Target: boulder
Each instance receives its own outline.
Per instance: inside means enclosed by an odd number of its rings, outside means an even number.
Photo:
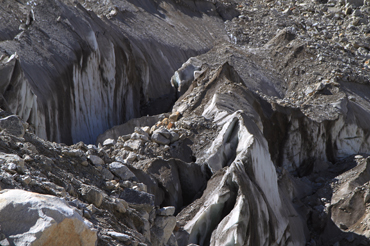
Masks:
[[[165,145],[170,144],[171,140],[171,132],[164,128],[160,128],[156,130],[155,130],[152,135],[151,137],[154,142]]]
[[[133,151],[139,150],[143,143],[141,139],[137,139],[133,140],[131,139],[127,141],[124,144],[124,149],[128,150]]]
[[[144,192],[135,190],[130,188],[126,188],[121,192],[119,197],[124,200],[130,203],[137,204],[145,204],[147,205],[154,206],[154,203],[155,199],[154,195]]]
[[[119,162],[112,162],[109,166],[110,171],[118,177],[122,179],[123,180],[135,179],[136,177],[134,173],[132,173],[128,167]]]
[[[160,128],[155,131],[154,132],[154,133],[158,133],[162,135],[166,138],[168,139],[171,138],[171,132],[165,128]]]
[[[133,140],[138,140],[136,139],[140,140],[140,139],[145,141],[149,141],[149,140],[148,136],[145,136],[147,135],[149,135],[145,132],[144,131],[145,135],[143,134],[136,132],[135,132],[131,134],[130,138]]]
[[[97,240],[97,234],[91,227],[90,223],[81,217],[79,213],[67,204],[63,200],[53,196],[47,195],[43,195],[36,193],[16,189],[14,190],[6,190],[0,191],[0,221],[1,231],[11,245],[95,245]]]
[[[126,157],[126,161],[130,163],[136,160],[137,158],[137,154],[133,153],[135,152],[130,152],[127,158]]]
[[[101,170],[101,173],[104,179],[107,180],[111,180],[115,177],[114,176],[108,169],[104,168]]]
[[[176,142],[178,140],[179,140],[180,137],[178,133],[173,131],[170,131],[171,135],[170,140],[171,143]]]
[[[166,138],[161,134],[154,132],[152,136],[152,140],[157,143],[160,144],[164,145],[168,145],[170,143],[170,139]]]
[[[96,166],[99,165],[104,165],[104,163],[103,158],[102,160],[99,156],[93,155],[89,155],[88,158],[92,163],[92,164]]]
[[[103,191],[102,191],[97,188],[93,186],[85,185],[83,185],[81,191],[81,193],[84,199],[90,203],[94,204],[96,207],[100,207],[100,206],[102,203],[104,196],[104,195]]]
[[[11,115],[0,119],[0,129],[12,135],[14,135],[18,137],[23,137],[25,133],[26,127],[26,123],[23,122],[18,116],[14,115]]]

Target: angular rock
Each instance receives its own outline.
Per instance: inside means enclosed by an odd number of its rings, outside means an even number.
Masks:
[[[154,205],[155,198],[154,195],[148,193],[135,190],[134,189],[126,188],[120,193],[119,197],[124,200],[130,203],[137,204],[146,204],[151,206],[155,206]]]
[[[160,128],[156,130],[155,130],[153,134],[156,133],[163,135],[165,138],[170,139],[171,137],[171,132],[165,128]]]
[[[124,148],[131,151],[135,151],[139,150],[142,145],[143,144],[141,139],[131,140],[131,139],[127,141],[124,144]]]
[[[104,168],[102,168],[101,173],[104,179],[107,180],[111,180],[115,177],[114,176],[108,169]]]
[[[69,206],[62,200],[56,197],[48,195],[44,195],[20,190],[4,190],[0,192],[0,220],[1,232],[4,234],[11,245],[95,245],[97,240],[97,233],[91,229],[90,223],[83,219],[73,208]]]
[[[144,136],[144,134],[140,134],[140,133],[135,132],[133,133],[132,133],[130,138],[133,140],[137,140],[137,139],[145,141],[149,141],[149,137],[145,135],[147,135],[147,134],[146,132]]]
[[[136,160],[137,158],[137,154],[133,153],[135,152],[130,152],[126,159],[127,162],[132,162]]]
[[[112,162],[109,166],[110,171],[118,177],[123,180],[132,180],[136,179],[136,177],[134,173],[132,173],[130,169],[126,166],[119,162]]]
[[[109,147],[114,146],[114,144],[117,142],[113,139],[109,139],[111,138],[107,139],[103,142],[103,146]]]
[[[178,133],[174,131],[170,131],[171,135],[170,140],[171,143],[177,142],[175,141],[179,140],[180,137]]]
[[[92,155],[88,155],[87,159],[88,158],[91,161],[93,165],[97,166],[98,165],[103,165],[105,164],[104,160],[99,157],[100,156]]]
[[[145,126],[141,128],[142,130],[148,134],[149,137],[150,131],[150,127],[149,126]]]
[[[65,155],[72,157],[81,157],[85,154],[84,153],[82,150],[78,149],[63,149],[62,153]]]
[[[179,118],[181,114],[179,114],[181,113],[177,111],[173,113],[169,116],[169,120],[172,122],[176,122]]]
[[[158,211],[157,209],[157,214],[163,216],[172,216],[175,212],[175,207],[171,206],[167,206],[169,207],[164,207],[159,209]]]
[[[134,132],[139,134],[142,135],[147,136],[145,137],[149,138],[149,129],[151,129],[147,126],[143,127],[135,127]]]
[[[161,134],[154,132],[151,137],[152,141],[153,141],[159,144],[166,145],[170,143],[171,142],[170,139],[169,139],[165,137]]]
[[[104,192],[93,186],[86,185],[82,185],[81,192],[82,197],[87,201],[90,203],[94,204],[96,207],[100,207],[103,201],[105,195]]]
[[[23,122],[18,116],[14,115],[11,115],[0,119],[0,130],[3,130],[9,133],[18,137],[23,137],[25,133],[26,127],[26,123]]]
[[[160,129],[155,130],[152,135],[151,137],[152,141],[153,141],[160,144],[166,145],[170,143],[171,134],[167,129],[163,128],[158,128]]]
[[[116,210],[121,213],[125,213],[127,211],[128,207],[128,205],[126,201],[122,199],[116,198],[114,200]]]

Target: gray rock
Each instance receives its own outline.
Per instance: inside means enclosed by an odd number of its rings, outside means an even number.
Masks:
[[[154,202],[155,198],[154,195],[148,193],[135,190],[134,189],[126,188],[120,193],[119,197],[129,203],[138,204],[146,204],[152,206],[154,206]]]
[[[169,207],[164,207],[157,210],[157,214],[163,216],[172,216],[175,212],[175,207],[173,206],[167,206]]]
[[[94,204],[96,207],[100,207],[104,198],[104,192],[93,186],[86,185],[82,185],[81,192],[82,195],[84,199],[90,203]]]
[[[171,143],[176,142],[178,140],[179,140],[180,137],[178,133],[174,131],[170,131],[171,135],[170,140]]]
[[[23,137],[25,133],[26,127],[26,123],[23,122],[18,116],[14,115],[11,115],[0,119],[0,129],[5,131],[9,133],[18,137]]]
[[[92,164],[96,166],[97,165],[104,165],[105,163],[103,159],[98,156],[94,155],[88,155],[88,157],[87,157],[92,163]]]
[[[121,163],[119,162],[114,162],[110,164],[109,163],[109,168],[112,173],[123,180],[131,180],[136,178],[135,174],[131,172],[129,168]]]
[[[121,213],[125,213],[126,212],[128,208],[128,204],[125,200],[117,198],[115,198],[114,201],[115,207],[117,211]]]
[[[10,243],[9,242],[6,238],[2,240],[1,239],[0,244],[2,246],[10,246]]]
[[[106,139],[103,143],[103,146],[109,147],[114,146],[114,144],[117,142],[113,139],[109,138],[110,139]]]
[[[107,235],[113,238],[118,240],[119,241],[124,242],[131,241],[132,239],[131,237],[123,233],[113,232],[115,231],[110,231],[106,233],[108,234]]]
[[[6,190],[0,191],[0,220],[1,232],[4,233],[11,246],[12,245],[95,245],[97,238],[96,231],[93,231],[89,222],[83,219],[80,214],[62,200],[56,197],[48,195],[44,195],[15,189],[16,190]]]
[[[135,132],[131,134],[130,138],[133,140],[137,140],[137,139],[145,141],[149,141],[149,137],[143,134],[142,134]]]
[[[158,132],[156,130],[152,135],[151,137],[152,141],[153,141],[159,144],[166,145],[170,144],[170,142],[171,142],[169,138],[167,138]]]
[[[84,156],[83,155],[81,162],[79,163],[83,166],[88,166],[89,164],[86,157]]]
[[[127,141],[124,144],[124,149],[132,151],[135,151],[139,150],[142,145],[143,144],[141,139],[131,140],[131,139]]]
[[[135,127],[134,132],[139,134],[145,136],[146,139],[149,139],[150,136],[149,135],[150,128],[146,126],[147,127],[140,128],[142,127]]]
[[[160,128],[154,131],[154,133],[158,133],[164,136],[165,138],[170,139],[171,137],[171,132],[165,128],[161,127],[163,128]]]
[[[135,152],[130,152],[126,159],[127,162],[132,162],[136,160],[137,158],[137,154],[133,153]]]
[[[115,177],[114,176],[108,169],[104,168],[102,168],[101,173],[104,179],[107,180],[111,180]]]
[[[81,157],[85,154],[84,153],[82,150],[78,149],[63,149],[62,152],[64,155],[72,157]]]

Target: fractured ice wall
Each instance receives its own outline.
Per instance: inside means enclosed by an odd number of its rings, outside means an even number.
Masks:
[[[163,104],[170,102],[174,97],[159,103],[159,109],[148,105],[158,98],[167,96],[174,91],[168,82],[175,69],[190,57],[211,48],[214,39],[210,37],[210,32],[221,35],[224,31],[222,18],[206,15],[201,18],[194,18],[190,15],[171,15],[172,11],[176,13],[180,10],[167,3],[159,7],[157,3],[148,4],[137,1],[133,2],[125,1],[117,3],[117,18],[96,14],[75,2],[56,0],[32,5],[33,21],[25,30],[20,31],[13,40],[2,41],[0,45],[0,87],[3,107],[19,115],[26,120],[40,137],[50,140],[69,144],[81,141],[88,143],[95,143],[97,136],[112,127],[140,115],[141,105],[155,112],[163,109]],[[205,31],[189,35],[177,29],[192,31],[193,26]],[[21,19],[24,14],[20,11],[13,13]],[[20,3],[12,2],[16,10]],[[110,6],[102,5],[99,11]],[[148,29],[147,24],[155,25]],[[168,16],[161,13],[162,9]],[[153,12],[159,12],[154,17]],[[6,10],[0,9],[0,13]],[[175,25],[171,23],[183,23]]]

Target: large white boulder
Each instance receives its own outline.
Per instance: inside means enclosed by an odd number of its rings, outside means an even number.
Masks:
[[[91,229],[91,223],[87,221],[74,209],[68,205],[62,199],[49,195],[45,195],[16,189],[0,191],[0,221],[1,231],[11,245],[96,245],[97,238],[96,231]]]

